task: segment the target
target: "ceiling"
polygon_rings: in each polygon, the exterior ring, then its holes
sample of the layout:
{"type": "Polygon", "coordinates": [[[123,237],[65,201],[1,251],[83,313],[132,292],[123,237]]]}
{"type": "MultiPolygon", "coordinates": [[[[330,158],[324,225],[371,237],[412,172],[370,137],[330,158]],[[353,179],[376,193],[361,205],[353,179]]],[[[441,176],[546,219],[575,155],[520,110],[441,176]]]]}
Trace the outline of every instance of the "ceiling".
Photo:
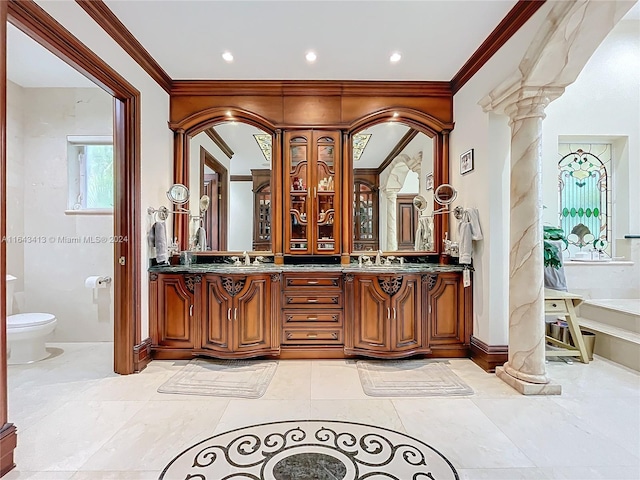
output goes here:
{"type": "MultiPolygon", "coordinates": [[[[173,79],[259,79],[416,80],[449,81],[515,4],[517,0],[493,0],[336,1],[154,0],[104,0],[106,4],[173,79]],[[315,64],[308,64],[303,56],[311,48],[318,54],[315,64]],[[396,65],[389,62],[389,56],[397,50],[403,57],[396,65]],[[220,55],[228,49],[235,57],[232,63],[225,62],[220,55]]],[[[9,24],[7,39],[8,78],[24,87],[89,87],[95,85],[9,24]]],[[[640,8],[637,2],[624,19],[640,19],[640,8]]]]}

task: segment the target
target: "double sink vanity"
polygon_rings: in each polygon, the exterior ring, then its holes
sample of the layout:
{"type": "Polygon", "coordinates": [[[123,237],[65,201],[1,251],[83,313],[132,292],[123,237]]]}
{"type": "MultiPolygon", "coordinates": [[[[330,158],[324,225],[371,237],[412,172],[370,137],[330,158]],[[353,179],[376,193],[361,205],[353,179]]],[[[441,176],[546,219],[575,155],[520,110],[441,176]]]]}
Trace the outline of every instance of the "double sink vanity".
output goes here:
{"type": "Polygon", "coordinates": [[[182,86],[178,81],[172,90],[169,127],[174,131],[174,183],[184,186],[187,194],[173,211],[171,238],[177,238],[187,264],[181,266],[175,255],[168,266],[152,264],[149,269],[149,304],[151,351],[154,358],[189,358],[200,355],[218,358],[278,357],[283,358],[342,358],[359,356],[397,358],[419,355],[439,357],[469,357],[472,328],[472,288],[463,284],[463,269],[444,249],[450,221],[449,206],[456,194],[449,184],[449,134],[453,127],[452,93],[448,82],[242,81],[214,81],[182,86]],[[263,263],[254,264],[257,257],[264,257],[263,263]]]}
{"type": "Polygon", "coordinates": [[[243,358],[266,355],[284,358],[338,358],[358,355],[383,358],[396,358],[419,354],[443,357],[467,357],[471,330],[471,289],[463,287],[461,279],[462,266],[429,264],[399,264],[359,267],[357,263],[346,265],[241,265],[200,263],[189,265],[159,266],[150,268],[150,298],[152,325],[153,353],[156,358],[188,358],[199,355],[221,358],[243,358]]]}

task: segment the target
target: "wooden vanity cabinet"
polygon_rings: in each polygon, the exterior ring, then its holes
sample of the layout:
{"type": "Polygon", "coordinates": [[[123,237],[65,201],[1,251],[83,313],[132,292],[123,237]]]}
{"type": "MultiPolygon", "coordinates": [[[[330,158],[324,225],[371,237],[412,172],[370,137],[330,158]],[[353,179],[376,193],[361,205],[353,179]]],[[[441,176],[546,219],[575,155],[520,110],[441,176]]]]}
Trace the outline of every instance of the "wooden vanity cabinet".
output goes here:
{"type": "Polygon", "coordinates": [[[204,277],[202,288],[203,300],[201,319],[202,342],[201,347],[203,352],[210,351],[221,357],[246,357],[278,353],[277,343],[273,346],[272,298],[270,274],[253,274],[251,275],[208,275],[204,277]]]}
{"type": "Polygon", "coordinates": [[[192,350],[198,346],[200,299],[199,287],[201,279],[201,275],[169,274],[150,273],[150,317],[152,321],[150,325],[150,334],[152,341],[152,345],[161,351],[166,347],[169,351],[192,350]]]}
{"type": "Polygon", "coordinates": [[[421,301],[420,275],[355,274],[347,289],[353,320],[350,326],[349,338],[344,353],[381,357],[399,357],[428,351],[424,341],[421,301]]]}

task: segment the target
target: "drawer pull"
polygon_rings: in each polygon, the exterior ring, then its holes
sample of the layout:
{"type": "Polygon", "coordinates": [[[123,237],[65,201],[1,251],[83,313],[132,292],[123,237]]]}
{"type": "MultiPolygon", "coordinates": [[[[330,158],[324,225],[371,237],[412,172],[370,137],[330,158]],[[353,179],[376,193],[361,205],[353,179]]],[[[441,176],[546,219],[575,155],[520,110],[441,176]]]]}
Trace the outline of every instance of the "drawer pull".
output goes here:
{"type": "Polygon", "coordinates": [[[317,316],[311,317],[312,316],[307,316],[307,320],[318,320],[318,317],[317,316]]]}
{"type": "Polygon", "coordinates": [[[552,307],[557,307],[557,304],[556,303],[552,303],[552,307]]]}
{"type": "Polygon", "coordinates": [[[318,336],[319,335],[312,333],[307,334],[307,337],[310,338],[317,338],[318,336]]]}
{"type": "Polygon", "coordinates": [[[312,280],[306,282],[308,283],[306,284],[311,285],[316,285],[320,282],[316,281],[310,281],[312,280]]]}
{"type": "Polygon", "coordinates": [[[311,298],[307,299],[307,302],[310,303],[317,303],[318,301],[318,299],[316,298],[311,298]]]}

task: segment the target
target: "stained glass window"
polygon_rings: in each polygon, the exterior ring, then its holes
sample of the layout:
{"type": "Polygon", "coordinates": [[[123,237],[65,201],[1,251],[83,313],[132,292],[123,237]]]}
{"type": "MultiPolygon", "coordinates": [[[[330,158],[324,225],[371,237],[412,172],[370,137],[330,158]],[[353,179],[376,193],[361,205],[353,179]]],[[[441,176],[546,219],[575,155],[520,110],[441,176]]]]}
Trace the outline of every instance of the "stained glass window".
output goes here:
{"type": "Polygon", "coordinates": [[[611,256],[610,185],[612,144],[568,144],[559,144],[559,154],[561,158],[558,164],[559,172],[560,224],[569,243],[569,251],[571,256],[579,251],[601,250],[611,256]]]}

